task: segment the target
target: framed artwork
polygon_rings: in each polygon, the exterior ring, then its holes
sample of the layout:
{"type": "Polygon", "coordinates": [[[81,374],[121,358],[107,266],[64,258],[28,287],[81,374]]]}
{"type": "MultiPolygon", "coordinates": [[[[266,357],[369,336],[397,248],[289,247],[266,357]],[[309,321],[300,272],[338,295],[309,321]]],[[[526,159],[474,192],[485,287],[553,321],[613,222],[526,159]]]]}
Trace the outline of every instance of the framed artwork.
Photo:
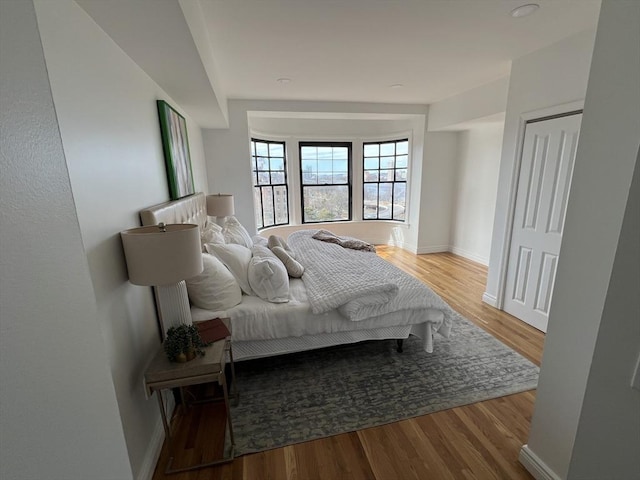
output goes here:
{"type": "Polygon", "coordinates": [[[168,181],[171,200],[178,199],[195,193],[194,183],[188,143],[187,131],[185,118],[181,115],[163,100],[158,100],[157,104],[160,122],[162,140],[168,181]]]}

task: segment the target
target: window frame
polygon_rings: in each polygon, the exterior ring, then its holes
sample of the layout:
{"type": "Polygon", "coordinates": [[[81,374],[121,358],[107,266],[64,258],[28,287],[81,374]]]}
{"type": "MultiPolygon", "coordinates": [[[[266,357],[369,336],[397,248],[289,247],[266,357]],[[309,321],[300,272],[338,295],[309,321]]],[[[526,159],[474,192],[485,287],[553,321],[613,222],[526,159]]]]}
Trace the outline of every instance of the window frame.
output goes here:
{"type": "Polygon", "coordinates": [[[411,142],[409,136],[401,138],[378,141],[362,141],[362,208],[361,215],[362,221],[373,221],[396,222],[407,223],[407,209],[409,178],[411,159],[411,142]],[[378,154],[379,163],[377,169],[366,169],[365,167],[367,158],[375,158],[365,156],[365,149],[366,145],[378,145],[380,147],[385,144],[397,144],[403,142],[407,142],[407,163],[406,167],[397,168],[397,145],[394,149],[394,154],[391,156],[378,154]],[[376,218],[367,218],[365,215],[366,202],[365,204],[365,190],[367,184],[378,184],[378,198],[376,206],[376,218]],[[380,218],[380,208],[379,187],[380,183],[391,184],[391,218],[380,218]],[[400,219],[394,218],[394,212],[393,212],[395,185],[403,182],[405,186],[405,195],[404,218],[400,219]],[[381,168],[380,160],[384,157],[390,157],[394,159],[394,164],[391,169],[381,168]],[[393,181],[380,181],[380,172],[383,170],[393,170],[393,181]],[[366,181],[366,171],[378,171],[378,181],[366,181]],[[406,170],[406,178],[403,180],[396,180],[396,173],[397,169],[406,170]]]}
{"type": "Polygon", "coordinates": [[[300,220],[301,224],[335,223],[342,222],[349,222],[353,221],[353,204],[352,200],[353,194],[353,183],[352,179],[353,171],[353,142],[349,141],[298,141],[298,148],[299,185],[300,199],[300,220]],[[302,147],[347,147],[347,183],[329,183],[305,184],[303,179],[302,156],[302,147]],[[348,194],[348,219],[330,220],[306,221],[304,209],[304,191],[305,187],[338,186],[343,186],[347,186],[348,194]]]}
{"type": "MultiPolygon", "coordinates": [[[[252,183],[254,193],[256,188],[260,188],[260,205],[259,205],[262,223],[261,228],[256,225],[257,231],[269,228],[283,226],[291,224],[291,212],[289,206],[289,192],[287,162],[287,157],[286,142],[284,141],[263,139],[252,136],[250,139],[250,148],[252,183]],[[257,154],[256,142],[265,143],[268,145],[274,144],[281,145],[283,150],[283,170],[271,170],[271,160],[270,150],[267,157],[269,160],[269,170],[260,170],[258,167],[257,157],[266,158],[257,154]],[[285,187],[286,222],[280,223],[276,221],[276,212],[275,191],[275,187],[285,187]],[[274,223],[269,225],[265,225],[265,215],[262,190],[263,187],[271,187],[271,196],[273,208],[273,217],[274,223]],[[284,173],[284,183],[272,183],[271,176],[272,172],[284,173]],[[259,172],[265,172],[269,173],[270,184],[259,184],[259,172]]],[[[257,207],[254,199],[254,214],[257,207]]],[[[272,157],[276,159],[282,157],[272,157]]]]}

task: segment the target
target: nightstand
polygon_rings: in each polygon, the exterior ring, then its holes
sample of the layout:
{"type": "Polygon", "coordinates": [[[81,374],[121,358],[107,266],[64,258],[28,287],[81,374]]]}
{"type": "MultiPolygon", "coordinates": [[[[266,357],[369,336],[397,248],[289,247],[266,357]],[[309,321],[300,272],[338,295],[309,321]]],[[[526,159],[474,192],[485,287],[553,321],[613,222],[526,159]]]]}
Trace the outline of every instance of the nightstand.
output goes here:
{"type": "MultiPolygon", "coordinates": [[[[145,389],[149,397],[156,392],[169,450],[169,459],[166,466],[165,473],[173,473],[207,467],[232,461],[234,457],[234,439],[230,408],[230,398],[227,388],[225,369],[227,352],[229,355],[232,378],[232,397],[237,398],[235,375],[231,345],[231,340],[228,338],[217,341],[204,348],[205,354],[185,363],[169,362],[161,345],[144,376],[145,389]],[[222,388],[227,418],[225,433],[228,429],[230,443],[230,447],[221,459],[209,462],[176,469],[171,468],[174,456],[170,426],[168,422],[161,390],[201,384],[211,382],[217,382],[222,388]]],[[[224,320],[227,325],[228,320],[224,320]]]]}

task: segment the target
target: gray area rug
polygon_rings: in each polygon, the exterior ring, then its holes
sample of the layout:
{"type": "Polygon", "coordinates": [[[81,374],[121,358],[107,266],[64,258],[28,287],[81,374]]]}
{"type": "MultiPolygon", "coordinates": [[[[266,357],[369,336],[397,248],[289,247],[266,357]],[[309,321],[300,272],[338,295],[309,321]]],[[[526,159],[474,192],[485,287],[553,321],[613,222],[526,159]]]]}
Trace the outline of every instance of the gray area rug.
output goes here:
{"type": "Polygon", "coordinates": [[[397,353],[395,340],[373,341],[236,363],[236,379],[241,402],[231,409],[238,456],[379,425],[536,388],[539,368],[467,320],[462,319],[455,326],[449,339],[436,335],[433,354],[423,352],[421,340],[413,336],[404,341],[404,353],[397,353]]]}

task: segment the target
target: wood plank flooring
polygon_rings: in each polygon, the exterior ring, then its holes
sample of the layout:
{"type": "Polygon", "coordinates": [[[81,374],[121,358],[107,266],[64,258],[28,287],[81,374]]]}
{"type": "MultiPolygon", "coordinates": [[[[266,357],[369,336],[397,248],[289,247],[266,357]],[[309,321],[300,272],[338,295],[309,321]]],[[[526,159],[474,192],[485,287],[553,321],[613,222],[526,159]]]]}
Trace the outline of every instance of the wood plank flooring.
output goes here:
{"type": "MultiPolygon", "coordinates": [[[[153,479],[194,480],[228,479],[233,480],[313,480],[356,479],[369,480],[447,479],[452,480],[488,479],[504,480],[533,479],[517,460],[521,446],[526,443],[535,399],[535,391],[529,391],[377,427],[236,458],[232,463],[184,473],[164,475],[167,451],[165,442],[153,479]]],[[[487,273],[486,267],[450,253],[415,255],[398,248],[383,246],[377,248],[380,256],[424,281],[457,311],[539,366],[544,340],[542,333],[517,319],[482,302],[487,273]]],[[[188,413],[174,417],[175,439],[178,449],[174,466],[211,459],[211,455],[220,449],[224,412],[220,405],[208,404],[192,407],[188,413]]]]}

